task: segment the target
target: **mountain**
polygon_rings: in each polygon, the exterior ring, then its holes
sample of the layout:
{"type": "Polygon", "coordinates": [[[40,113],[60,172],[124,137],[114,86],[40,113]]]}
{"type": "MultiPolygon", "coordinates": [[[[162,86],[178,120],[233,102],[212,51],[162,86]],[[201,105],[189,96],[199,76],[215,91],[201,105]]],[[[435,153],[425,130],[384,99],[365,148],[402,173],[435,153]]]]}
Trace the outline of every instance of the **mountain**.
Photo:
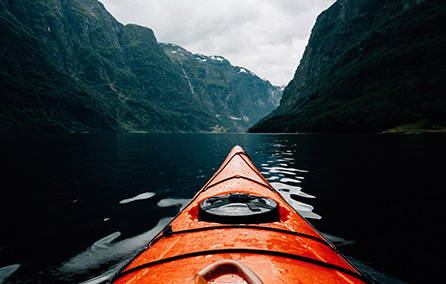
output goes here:
{"type": "Polygon", "coordinates": [[[445,59],[446,35],[446,1],[436,0],[338,0],[318,17],[302,59],[292,80],[285,89],[280,105],[274,112],[250,129],[251,132],[372,132],[381,131],[404,124],[412,124],[424,128],[434,128],[446,125],[445,59]]]}
{"type": "Polygon", "coordinates": [[[256,122],[274,110],[278,105],[283,91],[279,87],[273,86],[267,81],[260,78],[252,72],[245,68],[231,65],[229,61],[220,56],[208,56],[200,54],[194,54],[177,45],[171,44],[161,44],[166,53],[187,81],[191,92],[196,98],[205,103],[206,107],[214,113],[218,118],[238,131],[245,131],[256,122]]]}
{"type": "MultiPolygon", "coordinates": [[[[189,80],[170,59],[158,43],[152,30],[138,25],[122,25],[97,0],[0,0],[0,132],[205,132],[219,130],[237,131],[241,127],[226,119],[220,119],[210,105],[191,92],[189,80]]],[[[245,97],[249,102],[249,94],[244,93],[245,97]]]]}

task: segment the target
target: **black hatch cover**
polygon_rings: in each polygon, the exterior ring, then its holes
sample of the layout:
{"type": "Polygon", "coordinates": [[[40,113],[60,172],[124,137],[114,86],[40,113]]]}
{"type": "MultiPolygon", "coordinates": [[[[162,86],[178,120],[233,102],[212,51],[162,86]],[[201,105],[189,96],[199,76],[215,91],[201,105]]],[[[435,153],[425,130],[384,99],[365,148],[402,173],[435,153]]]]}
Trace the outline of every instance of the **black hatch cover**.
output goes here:
{"type": "Polygon", "coordinates": [[[227,224],[249,224],[266,223],[279,221],[279,207],[277,203],[269,198],[239,192],[235,192],[226,195],[222,195],[211,197],[201,202],[199,206],[199,220],[202,221],[213,222],[227,224]]]}

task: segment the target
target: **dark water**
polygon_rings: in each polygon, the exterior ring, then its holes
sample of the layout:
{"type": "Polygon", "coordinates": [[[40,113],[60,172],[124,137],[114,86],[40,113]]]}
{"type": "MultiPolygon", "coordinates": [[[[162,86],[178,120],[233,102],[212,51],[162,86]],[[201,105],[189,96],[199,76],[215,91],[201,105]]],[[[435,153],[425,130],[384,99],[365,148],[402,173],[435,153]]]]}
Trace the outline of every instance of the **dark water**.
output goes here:
{"type": "Polygon", "coordinates": [[[69,135],[28,135],[0,136],[1,186],[0,283],[104,283],[116,270],[139,250],[176,214],[214,173],[234,145],[241,145],[250,155],[254,163],[302,215],[336,244],[340,250],[374,278],[384,283],[427,283],[426,276],[439,273],[440,265],[439,249],[442,245],[443,217],[442,202],[445,188],[446,135],[304,135],[194,134],[111,134],[107,135],[73,134],[69,135]]]}

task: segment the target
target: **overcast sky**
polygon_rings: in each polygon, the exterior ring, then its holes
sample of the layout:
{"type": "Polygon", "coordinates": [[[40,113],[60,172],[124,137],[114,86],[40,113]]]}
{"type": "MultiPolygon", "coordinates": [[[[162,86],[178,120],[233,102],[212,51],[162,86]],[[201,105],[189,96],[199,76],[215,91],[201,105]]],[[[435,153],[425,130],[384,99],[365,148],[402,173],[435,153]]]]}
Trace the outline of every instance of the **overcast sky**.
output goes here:
{"type": "Polygon", "coordinates": [[[114,17],[123,24],[133,23],[153,29],[158,42],[173,43],[181,46],[194,53],[223,56],[234,65],[245,67],[275,85],[286,85],[292,78],[301,58],[317,16],[331,5],[336,0],[100,0],[114,17]]]}

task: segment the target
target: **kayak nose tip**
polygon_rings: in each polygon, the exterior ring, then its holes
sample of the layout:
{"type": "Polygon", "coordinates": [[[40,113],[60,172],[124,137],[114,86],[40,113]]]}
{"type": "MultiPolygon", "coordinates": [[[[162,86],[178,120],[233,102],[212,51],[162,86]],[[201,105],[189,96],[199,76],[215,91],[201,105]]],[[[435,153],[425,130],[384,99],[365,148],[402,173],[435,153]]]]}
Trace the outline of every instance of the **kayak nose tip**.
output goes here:
{"type": "Polygon", "coordinates": [[[240,152],[244,152],[243,148],[241,146],[237,145],[233,147],[232,152],[235,153],[240,152]]]}

